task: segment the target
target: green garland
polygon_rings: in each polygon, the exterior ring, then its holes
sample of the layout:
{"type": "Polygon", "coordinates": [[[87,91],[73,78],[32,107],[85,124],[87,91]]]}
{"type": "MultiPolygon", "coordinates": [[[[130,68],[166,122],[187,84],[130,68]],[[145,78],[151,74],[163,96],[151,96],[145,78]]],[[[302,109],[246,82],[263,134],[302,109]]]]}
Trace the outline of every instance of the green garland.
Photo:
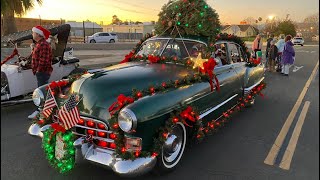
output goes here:
{"type": "Polygon", "coordinates": [[[64,133],[58,132],[57,135],[60,134],[62,137],[65,144],[65,150],[66,153],[62,159],[58,160],[55,156],[56,139],[56,135],[53,136],[54,131],[53,128],[49,128],[49,129],[43,132],[43,135],[42,146],[46,155],[47,159],[48,159],[51,166],[59,170],[61,174],[62,173],[65,173],[73,169],[73,168],[75,164],[75,149],[73,145],[74,139],[74,137],[71,131],[68,131],[64,133]]]}

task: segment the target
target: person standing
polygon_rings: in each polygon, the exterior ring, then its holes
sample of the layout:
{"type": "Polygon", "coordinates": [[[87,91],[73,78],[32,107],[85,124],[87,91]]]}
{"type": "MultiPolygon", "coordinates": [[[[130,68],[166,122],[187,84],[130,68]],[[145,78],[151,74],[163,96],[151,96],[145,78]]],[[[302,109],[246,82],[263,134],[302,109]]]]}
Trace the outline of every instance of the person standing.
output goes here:
{"type": "Polygon", "coordinates": [[[291,35],[287,35],[285,39],[285,43],[283,52],[282,53],[282,58],[281,62],[282,66],[282,71],[280,72],[286,76],[290,75],[289,74],[289,69],[290,67],[294,62],[295,55],[295,51],[293,47],[294,45],[291,40],[292,38],[292,36],[291,35]]]}
{"type": "Polygon", "coordinates": [[[270,65],[269,64],[268,62],[269,58],[268,57],[271,45],[271,41],[275,40],[274,39],[274,35],[272,33],[267,40],[266,53],[266,64],[270,65]]]}
{"type": "Polygon", "coordinates": [[[277,41],[276,45],[278,49],[278,57],[276,63],[277,61],[277,71],[280,72],[281,72],[281,61],[282,53],[284,48],[285,42],[284,37],[285,39],[285,35],[283,34],[282,34],[278,37],[281,38],[277,41]]]}
{"type": "Polygon", "coordinates": [[[262,47],[262,43],[261,36],[258,34],[253,42],[252,49],[253,52],[254,50],[254,55],[255,57],[253,58],[258,58],[257,55],[257,51],[261,51],[262,47]]]}
{"type": "Polygon", "coordinates": [[[275,62],[278,55],[278,49],[276,45],[275,46],[275,42],[273,39],[271,42],[270,40],[270,45],[268,55],[269,53],[268,57],[269,71],[271,72],[275,72],[275,62]]]}
{"type": "Polygon", "coordinates": [[[36,76],[38,87],[47,84],[50,78],[51,74],[53,70],[52,65],[52,50],[49,43],[45,40],[49,38],[50,33],[51,32],[41,26],[37,26],[32,28],[32,36],[36,43],[32,53],[32,58],[31,65],[33,74],[36,76]]]}
{"type": "MultiPolygon", "coordinates": [[[[52,50],[49,43],[46,41],[51,33],[46,29],[41,26],[36,26],[32,28],[32,33],[33,39],[35,42],[32,52],[31,57],[32,57],[31,62],[31,66],[33,74],[36,76],[37,82],[37,86],[39,87],[43,85],[48,84],[51,74],[53,70],[52,65],[52,60],[53,56],[52,54],[52,50]]],[[[37,110],[32,113],[32,114],[28,116],[28,119],[32,119],[40,112],[37,110]]]]}

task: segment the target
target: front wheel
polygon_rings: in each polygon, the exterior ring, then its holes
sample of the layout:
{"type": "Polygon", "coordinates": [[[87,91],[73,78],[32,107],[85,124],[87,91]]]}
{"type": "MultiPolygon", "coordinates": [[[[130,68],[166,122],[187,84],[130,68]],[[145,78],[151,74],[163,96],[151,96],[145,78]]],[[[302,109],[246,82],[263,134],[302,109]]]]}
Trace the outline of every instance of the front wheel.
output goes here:
{"type": "Polygon", "coordinates": [[[161,154],[158,158],[156,167],[154,170],[155,173],[161,175],[159,174],[167,173],[172,171],[176,168],[182,157],[186,146],[187,136],[186,129],[184,125],[180,122],[174,125],[171,133],[169,133],[165,142],[163,145],[162,149],[161,154]]]}
{"type": "Polygon", "coordinates": [[[115,40],[112,39],[108,42],[111,43],[115,43],[115,40]]]}
{"type": "Polygon", "coordinates": [[[89,43],[95,43],[97,42],[93,39],[89,41],[91,42],[89,43]]]}

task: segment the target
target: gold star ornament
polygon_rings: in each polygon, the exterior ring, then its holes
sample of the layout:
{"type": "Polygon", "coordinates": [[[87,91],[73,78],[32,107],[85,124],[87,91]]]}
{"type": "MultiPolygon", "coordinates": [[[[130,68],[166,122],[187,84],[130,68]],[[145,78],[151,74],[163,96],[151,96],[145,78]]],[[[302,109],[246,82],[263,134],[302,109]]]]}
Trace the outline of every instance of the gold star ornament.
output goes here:
{"type": "Polygon", "coordinates": [[[197,57],[198,58],[191,58],[191,61],[195,62],[194,63],[193,67],[194,69],[198,67],[200,67],[202,70],[204,68],[203,63],[209,60],[207,59],[202,59],[201,54],[200,52],[197,57]]]}

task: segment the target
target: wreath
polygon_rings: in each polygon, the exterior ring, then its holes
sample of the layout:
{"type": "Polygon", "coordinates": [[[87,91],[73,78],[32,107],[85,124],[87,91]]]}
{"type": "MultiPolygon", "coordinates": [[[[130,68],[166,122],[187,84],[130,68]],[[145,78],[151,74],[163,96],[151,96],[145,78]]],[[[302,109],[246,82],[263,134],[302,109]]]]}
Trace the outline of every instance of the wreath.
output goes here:
{"type": "Polygon", "coordinates": [[[65,173],[73,169],[73,168],[75,164],[75,149],[73,145],[74,139],[74,137],[71,131],[66,131],[65,133],[59,132],[55,133],[57,132],[51,127],[50,128],[43,132],[43,136],[42,145],[45,154],[51,166],[59,170],[60,173],[65,173]],[[64,152],[63,156],[59,158],[56,157],[56,152],[61,144],[57,146],[56,141],[57,143],[57,138],[61,138],[60,142],[62,140],[64,152]]]}

